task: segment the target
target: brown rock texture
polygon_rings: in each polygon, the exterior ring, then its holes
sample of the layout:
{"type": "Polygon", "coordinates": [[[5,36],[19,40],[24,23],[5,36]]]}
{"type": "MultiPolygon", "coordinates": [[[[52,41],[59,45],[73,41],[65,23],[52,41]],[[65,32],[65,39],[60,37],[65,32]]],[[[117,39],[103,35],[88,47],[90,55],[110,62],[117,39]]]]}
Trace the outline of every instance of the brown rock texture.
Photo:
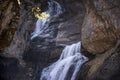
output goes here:
{"type": "Polygon", "coordinates": [[[119,37],[120,33],[119,30],[120,32],[120,22],[119,24],[120,18],[119,19],[120,15],[120,11],[119,2],[118,0],[114,1],[107,0],[109,1],[103,0],[89,0],[86,7],[87,11],[85,15],[85,17],[82,27],[82,34],[81,32],[82,36],[81,35],[82,39],[82,44],[85,49],[89,52],[95,54],[105,52],[105,51],[110,49],[114,46],[116,42],[119,37]]]}
{"type": "Polygon", "coordinates": [[[103,54],[101,54],[92,59],[91,59],[81,67],[81,69],[80,73],[79,78],[78,80],[120,80],[120,41],[118,41],[115,46],[116,47],[114,47],[107,51],[103,54]]]}
{"type": "Polygon", "coordinates": [[[7,57],[13,57],[19,59],[20,63],[23,64],[24,64],[23,59],[22,61],[22,56],[26,49],[27,51],[30,39],[31,34],[34,29],[36,19],[35,18],[33,13],[32,12],[32,8],[34,7],[33,5],[34,3],[29,2],[25,1],[21,1],[20,8],[21,8],[20,10],[20,14],[19,27],[18,27],[16,32],[11,43],[9,47],[5,48],[3,55],[7,57]]]}
{"type": "Polygon", "coordinates": [[[89,57],[89,61],[87,62],[81,67],[80,72],[79,79],[77,80],[120,80],[120,31],[120,10],[120,1],[118,0],[88,0],[87,3],[87,7],[86,5],[87,12],[86,12],[84,21],[82,27],[82,35],[81,33],[82,40],[82,44],[86,51],[88,51],[88,53],[85,53],[90,55],[90,53],[95,54],[94,56],[87,56],[89,57]]]}
{"type": "Polygon", "coordinates": [[[13,38],[13,36],[18,26],[19,17],[20,15],[19,10],[20,8],[18,4],[17,5],[17,0],[4,0],[0,1],[0,53],[5,47],[9,46],[9,45],[13,38]]]}

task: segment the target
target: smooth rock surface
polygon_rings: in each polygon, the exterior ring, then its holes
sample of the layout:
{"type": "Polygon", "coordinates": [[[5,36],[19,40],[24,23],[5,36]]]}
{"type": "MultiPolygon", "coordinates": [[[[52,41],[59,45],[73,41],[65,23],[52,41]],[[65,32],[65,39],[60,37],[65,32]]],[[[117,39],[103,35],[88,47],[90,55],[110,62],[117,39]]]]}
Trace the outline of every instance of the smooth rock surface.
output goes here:
{"type": "Polygon", "coordinates": [[[103,1],[97,0],[90,1],[92,0],[88,1],[88,2],[86,7],[87,11],[85,15],[84,21],[82,27],[82,37],[81,35],[82,40],[82,44],[85,49],[89,52],[95,54],[101,53],[106,51],[110,49],[115,46],[116,43],[118,38],[119,38],[120,32],[119,33],[120,29],[120,22],[119,24],[120,19],[118,18],[120,15],[119,1],[118,0],[111,2],[113,1],[107,0],[109,1],[101,0],[103,1]],[[109,3],[114,3],[112,4],[109,3]]]}

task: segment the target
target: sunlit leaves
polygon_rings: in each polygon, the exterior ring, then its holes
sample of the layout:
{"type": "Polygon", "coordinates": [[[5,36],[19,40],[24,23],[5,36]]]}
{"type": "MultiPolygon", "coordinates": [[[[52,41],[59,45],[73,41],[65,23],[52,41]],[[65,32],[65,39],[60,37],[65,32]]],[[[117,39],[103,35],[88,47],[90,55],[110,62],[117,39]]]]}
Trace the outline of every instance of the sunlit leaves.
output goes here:
{"type": "Polygon", "coordinates": [[[34,13],[35,17],[42,20],[46,20],[50,15],[45,12],[41,12],[43,13],[39,12],[42,10],[38,7],[34,8],[32,8],[32,12],[34,13]]]}
{"type": "Polygon", "coordinates": [[[21,4],[20,0],[17,0],[18,4],[20,5],[21,4]]]}

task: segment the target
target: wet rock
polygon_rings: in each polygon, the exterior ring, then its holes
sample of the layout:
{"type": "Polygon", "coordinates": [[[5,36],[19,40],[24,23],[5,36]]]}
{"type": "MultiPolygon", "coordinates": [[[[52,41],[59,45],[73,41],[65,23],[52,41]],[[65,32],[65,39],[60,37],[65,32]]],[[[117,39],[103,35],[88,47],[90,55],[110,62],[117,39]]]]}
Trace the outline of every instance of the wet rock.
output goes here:
{"type": "Polygon", "coordinates": [[[68,0],[70,1],[65,0],[65,3],[63,3],[64,9],[65,7],[65,12],[61,15],[61,19],[62,17],[65,21],[60,23],[60,25],[58,27],[58,34],[56,40],[57,44],[69,44],[80,41],[81,39],[80,40],[81,36],[80,38],[81,31],[81,27],[83,20],[85,11],[85,7],[83,2],[81,1],[76,1],[68,0]]]}
{"type": "Polygon", "coordinates": [[[55,42],[53,42],[46,40],[48,38],[35,37],[37,38],[34,38],[31,42],[30,40],[30,45],[28,50],[24,53],[23,58],[26,63],[27,63],[28,67],[32,67],[33,71],[31,74],[33,75],[32,78],[34,80],[39,80],[43,67],[44,68],[51,64],[52,62],[56,61],[59,57],[62,51],[63,47],[59,46],[57,46],[56,47],[55,42]]]}
{"type": "Polygon", "coordinates": [[[101,0],[103,1],[98,0],[94,0],[92,1],[88,1],[87,6],[87,12],[86,12],[84,21],[82,27],[82,44],[85,49],[89,52],[95,54],[101,53],[106,51],[112,48],[116,44],[117,40],[119,38],[120,32],[119,34],[120,29],[120,25],[119,23],[120,19],[118,18],[120,15],[120,11],[119,11],[120,9],[118,5],[119,5],[118,0],[114,1],[107,1],[101,0]],[[112,3],[114,4],[109,4],[112,3]]]}

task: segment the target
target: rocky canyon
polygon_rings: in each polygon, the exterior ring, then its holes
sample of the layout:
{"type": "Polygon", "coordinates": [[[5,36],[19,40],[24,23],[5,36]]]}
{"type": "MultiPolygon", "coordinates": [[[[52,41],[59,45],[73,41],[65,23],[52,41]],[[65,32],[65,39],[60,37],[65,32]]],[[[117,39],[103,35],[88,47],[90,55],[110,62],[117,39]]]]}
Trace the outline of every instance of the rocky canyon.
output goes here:
{"type": "Polygon", "coordinates": [[[0,61],[0,80],[120,80],[120,0],[1,0],[0,3],[0,61]],[[58,79],[50,75],[51,78],[41,78],[42,74],[47,74],[47,70],[51,69],[51,64],[59,66],[53,68],[54,76],[55,76],[54,69],[58,70],[60,66],[62,66],[61,70],[67,69],[65,64],[71,61],[72,63],[64,79],[61,77],[62,76],[63,73],[59,71],[57,75],[61,75],[58,79]],[[72,73],[77,70],[75,77],[71,77],[72,73]],[[76,67],[81,63],[80,68],[76,67]],[[64,58],[69,56],[69,60],[64,58]]]}

